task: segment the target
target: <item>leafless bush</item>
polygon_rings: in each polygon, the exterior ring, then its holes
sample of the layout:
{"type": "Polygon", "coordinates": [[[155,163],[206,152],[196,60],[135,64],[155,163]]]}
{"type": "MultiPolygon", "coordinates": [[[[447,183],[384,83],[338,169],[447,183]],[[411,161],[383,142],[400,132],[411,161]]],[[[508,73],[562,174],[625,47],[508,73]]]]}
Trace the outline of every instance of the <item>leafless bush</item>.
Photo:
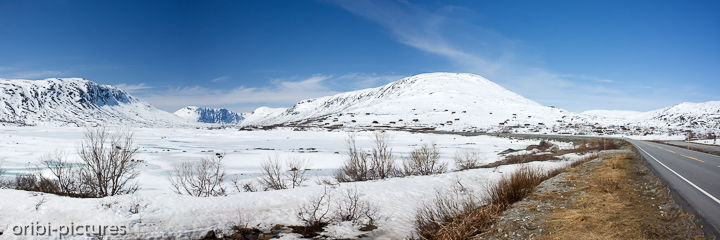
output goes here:
{"type": "Polygon", "coordinates": [[[286,161],[286,165],[289,170],[287,172],[287,177],[291,184],[292,188],[301,187],[305,181],[309,180],[309,176],[306,175],[308,169],[311,164],[305,159],[294,157],[286,161]]]}
{"type": "Polygon", "coordinates": [[[521,200],[532,192],[535,186],[544,180],[550,177],[546,172],[539,168],[538,168],[524,166],[509,175],[509,177],[503,176],[497,183],[491,184],[486,188],[489,198],[490,203],[497,205],[506,206],[521,200]]]}
{"type": "Polygon", "coordinates": [[[435,144],[434,143],[429,146],[425,143],[421,148],[411,151],[409,157],[403,158],[403,171],[404,175],[429,175],[434,174],[443,173],[447,171],[447,163],[441,163],[439,157],[440,153],[435,144]]]}
{"type": "Polygon", "coordinates": [[[140,174],[136,170],[136,162],[132,161],[138,153],[139,147],[133,143],[133,132],[129,130],[120,130],[116,133],[112,133],[104,127],[92,129],[88,128],[84,134],[84,138],[78,149],[78,154],[85,165],[81,170],[83,186],[88,188],[93,196],[99,197],[112,196],[116,195],[133,193],[139,189],[139,185],[135,182],[130,182],[140,174]]]}
{"type": "MultiPolygon", "coordinates": [[[[93,195],[91,190],[83,184],[82,171],[81,167],[72,166],[77,163],[72,163],[67,160],[67,153],[63,151],[57,151],[56,151],[42,155],[39,159],[43,167],[49,169],[54,176],[54,181],[57,185],[59,194],[73,196],[84,196],[93,195]]],[[[43,179],[42,174],[39,174],[39,178],[43,179]]]]}
{"type": "Polygon", "coordinates": [[[141,209],[145,207],[143,204],[144,204],[144,199],[140,197],[134,196],[129,206],[128,205],[129,210],[132,214],[136,214],[140,213],[141,209]]]}
{"type": "Polygon", "coordinates": [[[266,190],[269,189],[279,190],[288,188],[284,180],[283,168],[278,155],[274,159],[269,157],[267,161],[264,161],[261,165],[263,172],[263,176],[259,179],[260,183],[264,186],[266,190]]]}
{"type": "Polygon", "coordinates": [[[476,149],[458,149],[454,154],[453,158],[455,162],[456,167],[458,170],[462,170],[478,168],[480,167],[480,162],[486,158],[484,154],[480,150],[476,149]]]}
{"type": "Polygon", "coordinates": [[[365,154],[362,150],[357,148],[356,143],[356,135],[351,132],[346,140],[346,145],[348,156],[344,164],[335,175],[336,180],[340,182],[363,181],[388,178],[396,176],[398,172],[392,151],[389,145],[392,137],[385,132],[377,131],[373,133],[372,139],[375,145],[370,155],[365,154]]]}
{"type": "Polygon", "coordinates": [[[45,196],[40,197],[42,198],[38,198],[38,202],[37,200],[35,207],[36,211],[40,209],[38,208],[45,203],[47,201],[45,196]]]}
{"type": "Polygon", "coordinates": [[[220,196],[225,195],[225,188],[223,184],[226,175],[222,161],[224,155],[211,155],[202,159],[200,162],[185,162],[175,165],[173,171],[168,175],[168,179],[173,187],[175,192],[179,194],[188,194],[194,196],[201,197],[220,196]]]}
{"type": "Polygon", "coordinates": [[[373,225],[377,219],[379,210],[378,206],[364,199],[364,194],[358,191],[356,186],[353,188],[349,188],[342,192],[341,200],[336,203],[337,207],[334,212],[334,219],[338,221],[350,221],[354,223],[361,223],[365,225],[373,225]]]}
{"type": "Polygon", "coordinates": [[[323,186],[323,192],[314,195],[308,199],[308,203],[301,205],[298,210],[298,218],[303,222],[306,227],[321,228],[325,225],[330,221],[331,195],[327,187],[323,186]]]}
{"type": "Polygon", "coordinates": [[[392,148],[388,147],[391,140],[391,136],[385,132],[381,131],[375,131],[373,135],[373,141],[376,146],[372,149],[371,162],[371,169],[372,175],[374,179],[383,179],[395,176],[396,168],[394,162],[394,158],[392,152],[392,148]]]}
{"type": "Polygon", "coordinates": [[[255,185],[252,180],[241,181],[236,177],[231,180],[232,183],[235,188],[238,192],[256,192],[259,190],[255,185]]]}
{"type": "Polygon", "coordinates": [[[367,156],[362,150],[358,149],[356,145],[356,133],[349,133],[346,142],[346,149],[348,156],[343,165],[337,173],[335,177],[337,181],[341,182],[362,181],[370,180],[372,176],[370,168],[371,165],[367,156]]]}
{"type": "Polygon", "coordinates": [[[448,233],[447,228],[443,233],[442,230],[456,220],[461,218],[461,216],[466,216],[470,214],[479,207],[481,203],[472,195],[455,190],[449,191],[443,191],[436,189],[434,198],[430,202],[425,202],[416,210],[415,219],[415,230],[421,239],[466,239],[473,234],[465,234],[465,237],[457,238],[443,238],[442,236],[448,233]]]}
{"type": "Polygon", "coordinates": [[[595,151],[604,150],[617,149],[621,146],[613,140],[609,139],[599,139],[595,139],[582,141],[573,143],[575,150],[581,153],[585,153],[589,151],[595,151]]]}
{"type": "Polygon", "coordinates": [[[277,154],[274,158],[269,158],[260,165],[263,170],[263,175],[259,180],[266,190],[270,189],[277,190],[300,187],[303,183],[309,179],[307,175],[307,170],[311,164],[305,159],[303,159],[294,157],[286,159],[283,167],[283,163],[277,154]]]}

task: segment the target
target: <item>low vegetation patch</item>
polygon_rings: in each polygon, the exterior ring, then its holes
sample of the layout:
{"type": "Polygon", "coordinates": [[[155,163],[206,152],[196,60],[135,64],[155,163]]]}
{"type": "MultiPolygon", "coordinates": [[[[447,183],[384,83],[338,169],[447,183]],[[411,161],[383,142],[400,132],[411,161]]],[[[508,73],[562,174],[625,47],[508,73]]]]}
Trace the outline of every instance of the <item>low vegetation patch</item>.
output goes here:
{"type": "Polygon", "coordinates": [[[611,154],[601,154],[598,159],[567,167],[561,178],[554,178],[541,184],[536,193],[532,193],[529,197],[515,204],[499,217],[493,227],[479,236],[483,239],[715,239],[706,235],[694,219],[673,202],[672,197],[667,189],[652,173],[636,153],[628,151],[611,154]]]}
{"type": "Polygon", "coordinates": [[[480,200],[476,198],[471,194],[457,190],[446,192],[437,191],[435,198],[431,201],[422,205],[417,211],[415,225],[416,239],[468,239],[473,236],[485,232],[493,223],[497,216],[513,204],[533,192],[532,189],[544,180],[557,174],[562,171],[552,171],[546,172],[538,168],[522,167],[494,184],[489,184],[486,188],[488,199],[480,200]]]}
{"type": "Polygon", "coordinates": [[[87,128],[84,133],[84,138],[77,149],[80,161],[73,162],[67,159],[67,153],[60,151],[52,152],[41,156],[30,174],[17,175],[14,182],[4,182],[5,187],[21,190],[41,192],[73,197],[90,198],[98,198],[133,193],[139,189],[139,184],[133,180],[140,174],[136,169],[138,162],[135,158],[138,152],[139,147],[134,144],[132,131],[125,129],[114,131],[102,128],[87,128]],[[43,172],[46,168],[52,173],[46,176],[43,172]]]}

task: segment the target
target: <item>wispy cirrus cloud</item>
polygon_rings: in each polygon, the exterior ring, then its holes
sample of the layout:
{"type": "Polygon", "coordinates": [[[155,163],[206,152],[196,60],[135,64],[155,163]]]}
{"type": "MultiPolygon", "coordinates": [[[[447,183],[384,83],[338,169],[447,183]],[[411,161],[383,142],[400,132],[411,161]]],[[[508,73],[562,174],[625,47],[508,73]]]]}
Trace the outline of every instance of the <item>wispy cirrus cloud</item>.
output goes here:
{"type": "Polygon", "coordinates": [[[142,83],[135,85],[129,85],[122,83],[124,84],[120,84],[114,85],[117,87],[129,93],[135,93],[141,91],[139,90],[150,89],[154,87],[148,86],[144,83],[142,83]]]}
{"type": "Polygon", "coordinates": [[[214,83],[226,81],[227,80],[231,78],[228,76],[223,76],[216,78],[210,81],[214,83]]]}
{"type": "Polygon", "coordinates": [[[546,105],[554,105],[574,111],[581,111],[599,108],[628,107],[628,102],[632,102],[635,109],[653,109],[676,103],[678,99],[660,95],[661,90],[650,93],[641,91],[642,87],[616,81],[602,77],[581,74],[561,73],[535,66],[533,62],[540,62],[536,56],[528,55],[518,50],[524,42],[509,38],[495,31],[465,22],[465,16],[472,16],[476,14],[471,10],[456,6],[448,5],[433,9],[429,9],[425,6],[402,1],[350,0],[334,0],[333,3],[350,12],[372,21],[389,30],[391,37],[401,43],[425,52],[435,54],[446,59],[455,64],[456,71],[477,73],[522,95],[546,105]]]}

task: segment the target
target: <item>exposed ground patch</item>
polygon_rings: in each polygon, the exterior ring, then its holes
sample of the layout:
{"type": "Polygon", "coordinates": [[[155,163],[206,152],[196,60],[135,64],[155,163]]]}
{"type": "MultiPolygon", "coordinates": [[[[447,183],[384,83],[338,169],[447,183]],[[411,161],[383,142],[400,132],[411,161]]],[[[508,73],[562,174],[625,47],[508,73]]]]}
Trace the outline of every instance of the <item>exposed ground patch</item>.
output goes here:
{"type": "Polygon", "coordinates": [[[475,239],[715,239],[714,235],[709,237],[696,222],[693,216],[686,213],[673,201],[669,191],[634,152],[627,150],[621,151],[604,151],[599,158],[577,166],[568,168],[565,172],[541,183],[529,197],[515,204],[501,215],[489,231],[475,237],[475,239]]]}

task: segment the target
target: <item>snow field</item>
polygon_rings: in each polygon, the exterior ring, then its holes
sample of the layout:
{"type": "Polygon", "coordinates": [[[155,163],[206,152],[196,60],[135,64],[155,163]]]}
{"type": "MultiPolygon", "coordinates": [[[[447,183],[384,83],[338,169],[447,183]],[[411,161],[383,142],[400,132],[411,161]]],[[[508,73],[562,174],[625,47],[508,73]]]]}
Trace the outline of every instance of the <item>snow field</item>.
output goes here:
{"type": "MultiPolygon", "coordinates": [[[[324,189],[315,183],[316,178],[330,178],[335,169],[342,165],[345,154],[344,150],[345,132],[299,132],[284,130],[244,132],[235,130],[165,129],[136,129],[135,140],[141,147],[138,159],[146,160],[139,167],[141,188],[136,194],[93,199],[79,199],[0,188],[0,230],[5,232],[0,238],[5,239],[22,238],[12,234],[13,226],[24,226],[37,222],[54,226],[96,224],[126,226],[131,234],[125,237],[134,238],[165,237],[194,238],[202,236],[210,229],[228,230],[242,216],[251,226],[267,229],[277,224],[298,225],[296,208],[324,189]],[[306,158],[312,165],[309,174],[314,178],[307,182],[307,187],[286,190],[259,192],[240,192],[230,189],[228,196],[203,198],[174,194],[166,177],[174,162],[193,161],[218,152],[227,154],[223,161],[230,178],[250,179],[258,176],[261,162],[277,154],[282,158],[294,156],[306,158]],[[135,215],[128,209],[139,202],[140,212],[135,215]],[[306,148],[317,148],[311,154],[306,148]]],[[[376,224],[379,228],[370,232],[362,232],[348,222],[326,227],[327,235],[350,238],[364,233],[374,239],[396,239],[406,237],[411,233],[415,210],[422,202],[433,198],[436,190],[450,189],[459,181],[481,198],[485,186],[521,166],[508,165],[492,169],[478,169],[428,176],[416,176],[364,182],[345,183],[329,191],[338,199],[344,189],[355,188],[370,202],[377,204],[383,219],[376,224]]],[[[83,128],[55,127],[2,127],[0,131],[0,158],[10,176],[27,172],[28,163],[36,163],[38,156],[56,149],[67,150],[72,161],[78,159],[74,149],[82,137],[83,128]]],[[[484,136],[467,137],[454,135],[418,134],[403,132],[389,132],[393,138],[391,146],[399,164],[401,155],[407,156],[409,152],[425,143],[436,142],[441,152],[441,160],[447,162],[453,170],[452,154],[458,149],[476,148],[487,154],[486,163],[498,160],[497,152],[510,148],[518,149],[539,142],[534,140],[514,140],[484,136]]],[[[357,146],[369,149],[372,145],[371,132],[357,132],[357,146]]],[[[569,161],[535,162],[527,164],[549,169],[565,166],[569,161]]],[[[293,233],[284,239],[298,238],[293,233]]],[[[568,156],[572,162],[579,156],[568,156]]],[[[561,148],[570,145],[561,143],[561,148]]]]}

